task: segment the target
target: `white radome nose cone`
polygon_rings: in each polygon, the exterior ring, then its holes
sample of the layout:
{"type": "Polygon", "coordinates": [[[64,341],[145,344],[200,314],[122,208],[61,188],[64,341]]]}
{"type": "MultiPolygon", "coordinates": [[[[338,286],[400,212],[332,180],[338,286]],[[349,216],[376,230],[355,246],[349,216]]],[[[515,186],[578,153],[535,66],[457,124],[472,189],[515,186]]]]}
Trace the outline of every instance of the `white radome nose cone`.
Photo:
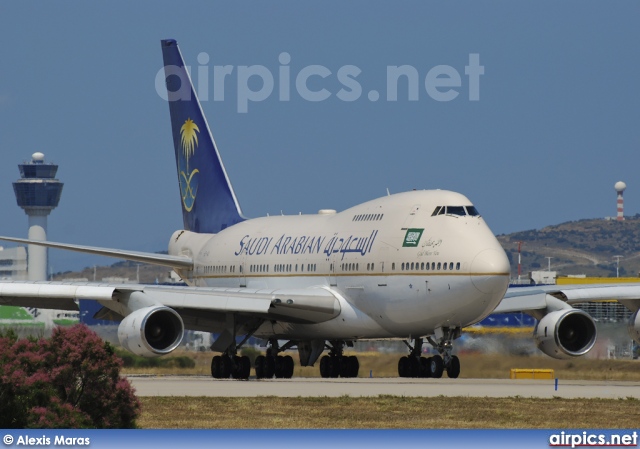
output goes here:
{"type": "Polygon", "coordinates": [[[503,293],[508,286],[510,270],[508,258],[502,249],[486,249],[477,254],[471,265],[471,278],[474,285],[480,292],[488,294],[503,293]]]}

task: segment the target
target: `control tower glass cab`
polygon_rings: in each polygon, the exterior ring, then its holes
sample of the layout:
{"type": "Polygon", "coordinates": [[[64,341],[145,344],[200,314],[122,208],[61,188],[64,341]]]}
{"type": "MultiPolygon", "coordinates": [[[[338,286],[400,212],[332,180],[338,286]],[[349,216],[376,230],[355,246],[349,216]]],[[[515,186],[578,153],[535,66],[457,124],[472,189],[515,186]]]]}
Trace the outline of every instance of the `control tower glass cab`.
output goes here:
{"type": "MultiPolygon", "coordinates": [[[[28,238],[34,240],[47,240],[47,217],[52,210],[58,206],[63,186],[62,182],[55,178],[58,169],[58,165],[44,162],[44,154],[37,152],[32,155],[32,160],[19,165],[21,178],[12,184],[14,189],[18,206],[22,208],[28,216],[29,222],[29,231],[28,238]]],[[[28,245],[28,280],[46,280],[47,264],[47,252],[45,247],[33,245],[28,245]]]]}
{"type": "Polygon", "coordinates": [[[29,214],[28,209],[43,209],[47,210],[47,214],[58,205],[61,195],[63,184],[55,178],[58,169],[58,165],[44,162],[44,155],[41,153],[35,153],[32,157],[32,161],[27,163],[19,164],[19,168],[21,179],[13,183],[14,190],[16,197],[18,206],[24,209],[27,214],[29,214]]]}

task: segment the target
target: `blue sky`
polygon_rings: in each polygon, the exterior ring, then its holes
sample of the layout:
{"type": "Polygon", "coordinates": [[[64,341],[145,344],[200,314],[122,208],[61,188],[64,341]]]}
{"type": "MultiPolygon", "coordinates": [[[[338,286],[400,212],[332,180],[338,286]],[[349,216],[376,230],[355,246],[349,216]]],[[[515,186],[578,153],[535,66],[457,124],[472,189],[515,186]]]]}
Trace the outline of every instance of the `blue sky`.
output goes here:
{"type": "MultiPolygon", "coordinates": [[[[20,176],[16,165],[38,150],[60,165],[58,176],[65,184],[60,205],[49,217],[49,240],[146,251],[165,250],[170,233],[182,225],[168,108],[156,91],[155,78],[162,65],[160,38],[177,38],[186,62],[196,68],[199,53],[209,54],[209,64],[200,65],[212,74],[214,65],[235,67],[225,86],[225,101],[213,101],[213,79],[209,79],[210,99],[202,104],[245,215],[314,213],[321,208],[343,209],[390,192],[438,188],[459,191],[472,200],[496,234],[541,227],[571,220],[615,215],[615,182],[624,179],[626,214],[640,213],[640,183],[636,181],[640,157],[640,51],[639,2],[389,2],[165,2],[6,2],[0,3],[0,155],[0,185],[1,235],[27,236],[27,217],[16,205],[11,183],[20,176]],[[274,76],[276,88],[264,101],[248,103],[248,113],[238,113],[238,66],[264,65],[274,76]],[[462,75],[456,99],[440,102],[429,96],[424,84],[430,70],[445,64],[462,75]],[[414,67],[419,77],[418,101],[408,101],[406,83],[399,84],[397,101],[386,100],[387,67],[403,65],[414,67]],[[311,77],[307,83],[311,90],[327,89],[332,95],[322,102],[305,101],[295,90],[295,76],[308,65],[323,65],[332,73],[325,78],[311,77]],[[340,101],[337,73],[342,66],[357,66],[362,94],[356,101],[340,101]],[[469,77],[464,74],[471,54],[478,54],[485,73],[480,77],[479,101],[469,101],[469,77]],[[291,101],[278,100],[279,55],[290,54],[291,101]],[[378,102],[368,99],[371,89],[381,93],[378,102]]],[[[51,250],[50,260],[56,272],[113,260],[51,250]]],[[[248,86],[257,91],[262,85],[255,77],[248,86]]]]}

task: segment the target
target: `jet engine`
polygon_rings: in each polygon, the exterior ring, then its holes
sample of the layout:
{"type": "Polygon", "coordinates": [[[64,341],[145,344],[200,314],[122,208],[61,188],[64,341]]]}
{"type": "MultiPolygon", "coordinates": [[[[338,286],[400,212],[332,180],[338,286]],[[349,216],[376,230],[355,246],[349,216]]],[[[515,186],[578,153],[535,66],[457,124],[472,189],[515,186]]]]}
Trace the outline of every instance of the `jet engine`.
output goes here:
{"type": "Polygon", "coordinates": [[[118,338],[123,347],[135,354],[146,357],[153,357],[167,354],[176,349],[182,341],[184,330],[184,324],[178,313],[172,309],[164,306],[153,306],[136,310],[124,318],[118,328],[118,338]]]}
{"type": "Polygon", "coordinates": [[[558,359],[563,359],[585,355],[595,344],[597,332],[594,320],[585,312],[578,309],[571,308],[558,310],[545,315],[537,324],[534,330],[534,338],[539,349],[549,356],[558,359]]]}
{"type": "Polygon", "coordinates": [[[629,318],[628,327],[628,331],[630,336],[636,343],[640,344],[640,310],[638,310],[629,318]]]}

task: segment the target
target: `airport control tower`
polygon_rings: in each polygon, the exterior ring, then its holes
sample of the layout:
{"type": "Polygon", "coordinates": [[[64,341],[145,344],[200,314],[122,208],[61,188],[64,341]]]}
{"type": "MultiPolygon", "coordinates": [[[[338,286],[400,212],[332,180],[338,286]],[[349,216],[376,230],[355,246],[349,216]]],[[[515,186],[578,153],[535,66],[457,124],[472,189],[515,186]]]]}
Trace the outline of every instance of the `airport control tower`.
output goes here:
{"type": "MultiPolygon", "coordinates": [[[[31,162],[20,164],[19,167],[21,178],[13,184],[18,206],[23,208],[28,217],[29,229],[28,238],[34,240],[47,240],[47,217],[52,210],[58,206],[64,184],[55,178],[59,165],[44,162],[44,154],[37,152],[32,155],[31,162]]],[[[44,246],[28,245],[28,281],[39,281],[47,279],[47,250],[44,246]]]]}

